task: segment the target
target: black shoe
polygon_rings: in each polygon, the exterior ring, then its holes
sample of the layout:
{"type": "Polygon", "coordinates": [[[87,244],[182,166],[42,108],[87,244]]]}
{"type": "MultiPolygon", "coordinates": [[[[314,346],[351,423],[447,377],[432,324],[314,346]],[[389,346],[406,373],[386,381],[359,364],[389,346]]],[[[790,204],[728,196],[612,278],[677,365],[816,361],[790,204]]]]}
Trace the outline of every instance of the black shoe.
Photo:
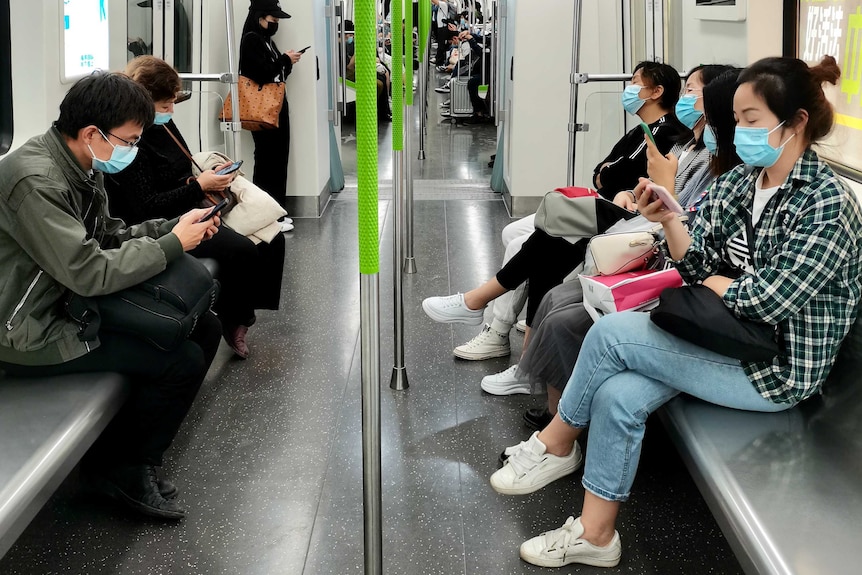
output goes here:
{"type": "MultiPolygon", "coordinates": [[[[170,520],[178,520],[185,517],[185,511],[179,507],[174,499],[166,499],[160,492],[159,481],[154,467],[150,465],[133,465],[117,467],[107,470],[102,474],[93,476],[95,486],[104,493],[143,514],[153,517],[170,520]]],[[[176,487],[162,479],[162,487],[172,487],[175,494],[176,487]]]]}
{"type": "MultiPolygon", "coordinates": [[[[92,465],[91,466],[85,458],[81,465],[81,474],[82,478],[88,485],[97,486],[102,480],[101,478],[105,473],[92,465]]],[[[178,489],[172,481],[161,476],[157,481],[158,490],[162,497],[167,500],[172,500],[177,498],[178,494],[178,489]]]]}
{"type": "Polygon", "coordinates": [[[553,416],[545,406],[541,408],[532,408],[525,411],[523,415],[523,419],[526,427],[530,429],[541,431],[552,421],[553,416]]]}

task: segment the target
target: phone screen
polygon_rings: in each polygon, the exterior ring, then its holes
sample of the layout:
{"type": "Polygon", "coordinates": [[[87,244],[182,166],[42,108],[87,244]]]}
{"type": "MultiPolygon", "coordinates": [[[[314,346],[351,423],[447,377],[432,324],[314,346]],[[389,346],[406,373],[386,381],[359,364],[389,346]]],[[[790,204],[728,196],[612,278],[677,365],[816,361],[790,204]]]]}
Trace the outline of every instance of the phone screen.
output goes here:
{"type": "Polygon", "coordinates": [[[217,175],[224,175],[229,174],[239,169],[243,162],[244,161],[240,160],[227,167],[217,171],[216,172],[217,175]]]}
{"type": "Polygon", "coordinates": [[[197,223],[201,223],[208,220],[212,218],[222,209],[227,205],[229,199],[224,198],[217,204],[202,218],[197,223]]]}

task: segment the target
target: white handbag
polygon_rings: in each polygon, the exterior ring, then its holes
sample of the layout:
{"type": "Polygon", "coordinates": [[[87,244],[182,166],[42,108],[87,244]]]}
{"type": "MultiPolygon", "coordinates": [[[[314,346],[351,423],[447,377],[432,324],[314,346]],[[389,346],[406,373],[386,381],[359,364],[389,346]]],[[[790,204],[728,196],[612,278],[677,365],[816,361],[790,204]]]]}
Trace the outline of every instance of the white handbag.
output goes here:
{"type": "Polygon", "coordinates": [[[656,252],[660,239],[657,231],[624,232],[596,235],[592,238],[588,245],[589,256],[593,263],[596,272],[601,275],[613,275],[645,268],[656,252]]]}

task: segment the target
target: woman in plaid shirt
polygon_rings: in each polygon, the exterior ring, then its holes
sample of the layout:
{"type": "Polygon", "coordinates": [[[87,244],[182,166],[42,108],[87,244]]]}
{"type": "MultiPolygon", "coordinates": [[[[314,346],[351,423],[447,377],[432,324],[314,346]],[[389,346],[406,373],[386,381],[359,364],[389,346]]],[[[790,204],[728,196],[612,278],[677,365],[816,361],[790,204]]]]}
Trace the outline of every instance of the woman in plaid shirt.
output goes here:
{"type": "Polygon", "coordinates": [[[858,234],[862,226],[862,213],[854,196],[810,147],[832,128],[833,112],[821,89],[824,80],[834,84],[841,73],[834,59],[828,56],[815,68],[792,58],[766,58],[743,70],[734,99],[736,151],[749,168],[739,167],[720,177],[688,232],[674,214],[642,193],[647,179],[635,189],[640,213],[663,225],[669,255],[688,284],[701,283],[716,292],[736,316],[777,326],[782,350],[771,362],[744,362],[714,353],[661,330],[642,313],[617,313],[601,318],[587,335],[554,419],[546,428],[515,448],[509,448],[507,463],[490,478],[493,489],[504,494],[529,494],[580,467],[580,454],[572,445],[585,427],[591,426],[583,481],[585,496],[581,516],[521,544],[520,555],[526,562],[549,567],[578,563],[610,567],[618,564],[622,550],[615,524],[620,502],[627,500],[637,467],[646,417],[680,392],[720,405],[749,411],[774,412],[787,409],[819,391],[854,320],[860,295],[858,234]],[[738,279],[722,276],[718,270],[729,265],[741,271],[738,279]],[[747,238],[745,221],[751,217],[755,238],[747,238]]]}

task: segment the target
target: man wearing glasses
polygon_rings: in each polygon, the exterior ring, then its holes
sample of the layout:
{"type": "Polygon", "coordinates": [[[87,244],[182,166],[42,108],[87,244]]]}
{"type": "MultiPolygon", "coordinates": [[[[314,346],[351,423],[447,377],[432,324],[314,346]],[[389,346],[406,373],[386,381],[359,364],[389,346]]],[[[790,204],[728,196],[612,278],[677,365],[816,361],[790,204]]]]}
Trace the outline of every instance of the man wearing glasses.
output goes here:
{"type": "Polygon", "coordinates": [[[103,173],[117,173],[134,160],[142,131],[154,121],[154,104],[145,89],[122,75],[96,73],[75,83],[61,103],[59,119],[45,134],[32,138],[0,162],[0,347],[0,370],[13,377],[43,377],[70,373],[117,372],[128,375],[133,383],[129,400],[85,456],[81,467],[91,483],[106,494],[147,515],[174,521],[185,516],[176,499],[177,487],[157,475],[164,453],[172,442],[214,357],[221,335],[220,323],[212,314],[203,315],[189,339],[173,352],[162,351],[135,337],[114,333],[101,333],[95,342],[80,339],[79,328],[64,312],[63,303],[70,292],[86,296],[106,295],[137,284],[163,271],[167,264],[217,232],[218,217],[199,223],[208,210],[196,209],[172,221],[152,220],[130,227],[109,215],[103,173]]]}

